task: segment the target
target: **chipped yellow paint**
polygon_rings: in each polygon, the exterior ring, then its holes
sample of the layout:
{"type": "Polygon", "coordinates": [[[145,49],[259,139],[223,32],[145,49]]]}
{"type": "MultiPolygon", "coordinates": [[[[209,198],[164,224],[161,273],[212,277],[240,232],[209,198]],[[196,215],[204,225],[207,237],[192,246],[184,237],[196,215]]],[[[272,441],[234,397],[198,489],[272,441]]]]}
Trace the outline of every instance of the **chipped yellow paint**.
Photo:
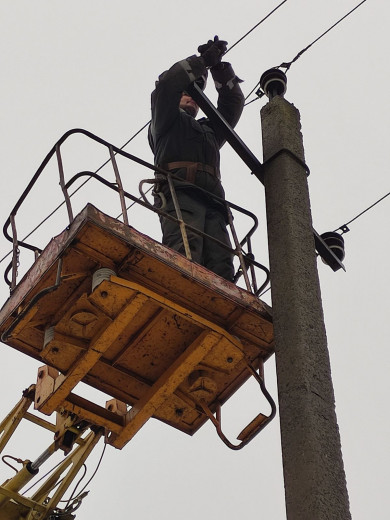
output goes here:
{"type": "Polygon", "coordinates": [[[102,333],[90,346],[80,359],[73,366],[67,374],[59,386],[46,400],[39,404],[39,410],[44,413],[49,414],[53,413],[61,404],[72,390],[83,378],[118,337],[141,308],[147,300],[147,297],[141,294],[137,294],[124,308],[102,333]]]}
{"type": "Polygon", "coordinates": [[[221,335],[211,331],[204,331],[200,335],[176,360],[170,367],[156,382],[143,397],[126,415],[126,425],[118,436],[113,440],[112,444],[116,447],[120,449],[133,437],[162,404],[166,401],[179,385],[191,372],[215,345],[221,341],[221,335]]]}
{"type": "Polygon", "coordinates": [[[239,340],[224,329],[216,324],[198,314],[191,311],[169,299],[135,282],[130,281],[114,276],[110,276],[110,282],[118,285],[123,286],[143,294],[157,302],[163,307],[167,308],[181,315],[186,319],[195,323],[203,327],[214,331],[225,338],[239,349],[241,348],[241,343],[239,340]]]}

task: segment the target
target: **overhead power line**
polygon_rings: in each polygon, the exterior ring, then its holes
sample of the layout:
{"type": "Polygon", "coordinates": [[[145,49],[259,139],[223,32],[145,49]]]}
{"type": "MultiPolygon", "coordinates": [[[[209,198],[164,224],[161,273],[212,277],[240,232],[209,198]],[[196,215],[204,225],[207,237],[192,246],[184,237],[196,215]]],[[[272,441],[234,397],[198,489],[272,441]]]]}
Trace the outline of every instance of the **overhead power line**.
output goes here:
{"type": "Polygon", "coordinates": [[[286,71],[288,71],[292,64],[295,62],[310,48],[322,38],[349,16],[363,4],[367,1],[363,0],[362,1],[341,18],[324,32],[312,42],[298,53],[290,62],[284,62],[276,68],[282,68],[280,67],[286,68],[286,71]]]}
{"type": "MultiPolygon", "coordinates": [[[[336,22],[313,41],[298,53],[292,60],[288,62],[284,62],[274,68],[285,68],[286,72],[290,69],[291,65],[297,61],[300,57],[316,43],[344,20],[349,16],[363,4],[367,1],[363,0],[347,13],[343,16],[336,22]]],[[[259,80],[254,87],[246,97],[245,100],[247,100],[260,84],[259,80]]],[[[264,94],[262,93],[255,98],[247,103],[246,102],[246,106],[250,104],[259,99],[264,94]]]]}
{"type": "Polygon", "coordinates": [[[277,10],[285,3],[288,1],[284,0],[277,6],[271,11],[261,20],[237,41],[232,45],[229,48],[226,52],[225,55],[229,52],[244,39],[253,31],[267,19],[277,10]]]}
{"type": "Polygon", "coordinates": [[[343,232],[340,234],[343,234],[349,231],[350,231],[348,225],[357,220],[360,217],[382,201],[387,197],[390,195],[389,191],[387,194],[381,197],[381,198],[361,212],[353,218],[335,230],[336,231],[340,230],[343,232]]]}
{"type": "MultiPolygon", "coordinates": [[[[360,217],[382,201],[387,197],[390,196],[390,192],[387,193],[387,194],[383,196],[374,203],[372,204],[353,218],[341,226],[334,230],[334,232],[341,231],[341,235],[350,231],[349,227],[348,227],[351,223],[355,221],[360,217]]],[[[271,286],[269,286],[269,287],[259,294],[259,297],[263,296],[266,293],[270,290],[271,290],[271,286]]]]}

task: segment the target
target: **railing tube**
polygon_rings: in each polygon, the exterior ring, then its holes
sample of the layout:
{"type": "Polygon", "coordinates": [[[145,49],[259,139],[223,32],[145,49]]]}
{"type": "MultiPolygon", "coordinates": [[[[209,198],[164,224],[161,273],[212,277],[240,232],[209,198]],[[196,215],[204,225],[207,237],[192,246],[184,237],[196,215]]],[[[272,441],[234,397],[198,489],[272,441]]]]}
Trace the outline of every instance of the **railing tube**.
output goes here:
{"type": "Polygon", "coordinates": [[[125,200],[123,187],[116,160],[112,145],[110,145],[109,148],[110,156],[113,167],[115,174],[116,182],[118,187],[118,191],[119,195],[123,218],[125,225],[129,225],[127,210],[125,200]]]}
{"type": "Polygon", "coordinates": [[[65,200],[66,205],[70,224],[73,222],[73,215],[70,198],[67,190],[65,184],[64,173],[62,159],[60,151],[60,147],[58,143],[55,148],[59,170],[60,184],[65,200]]]}
{"type": "Polygon", "coordinates": [[[245,281],[247,289],[250,293],[251,289],[251,286],[246,267],[245,262],[237,235],[236,233],[230,208],[227,207],[228,218],[229,224],[235,245],[236,253],[239,259],[242,271],[245,281]]]}
{"type": "Polygon", "coordinates": [[[10,214],[10,220],[12,232],[13,245],[12,260],[12,272],[11,285],[10,289],[11,291],[15,288],[16,284],[17,274],[19,255],[19,250],[18,246],[17,233],[14,214],[10,214]]]}

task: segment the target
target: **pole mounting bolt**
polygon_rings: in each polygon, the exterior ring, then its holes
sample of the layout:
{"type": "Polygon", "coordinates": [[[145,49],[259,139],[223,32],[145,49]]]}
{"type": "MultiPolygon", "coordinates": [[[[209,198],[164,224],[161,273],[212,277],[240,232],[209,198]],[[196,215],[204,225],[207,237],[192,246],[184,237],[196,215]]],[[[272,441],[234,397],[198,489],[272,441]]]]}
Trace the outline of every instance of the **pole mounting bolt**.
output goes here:
{"type": "Polygon", "coordinates": [[[269,99],[271,99],[277,95],[282,96],[285,94],[287,86],[287,78],[285,73],[279,69],[273,68],[268,70],[263,73],[260,79],[260,86],[269,99]]]}

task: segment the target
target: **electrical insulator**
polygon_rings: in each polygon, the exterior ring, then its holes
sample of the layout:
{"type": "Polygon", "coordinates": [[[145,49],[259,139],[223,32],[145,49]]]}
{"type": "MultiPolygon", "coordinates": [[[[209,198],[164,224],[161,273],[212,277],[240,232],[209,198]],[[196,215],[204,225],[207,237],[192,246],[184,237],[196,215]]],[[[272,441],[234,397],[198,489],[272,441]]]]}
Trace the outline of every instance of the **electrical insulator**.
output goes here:
{"type": "Polygon", "coordinates": [[[343,260],[345,256],[344,239],[339,233],[335,232],[328,232],[321,234],[321,237],[326,244],[329,248],[340,261],[344,261],[343,260]]]}
{"type": "Polygon", "coordinates": [[[277,95],[282,96],[285,94],[287,85],[287,79],[286,75],[283,71],[273,68],[268,70],[263,73],[260,79],[260,86],[269,99],[271,99],[277,95]]]}

